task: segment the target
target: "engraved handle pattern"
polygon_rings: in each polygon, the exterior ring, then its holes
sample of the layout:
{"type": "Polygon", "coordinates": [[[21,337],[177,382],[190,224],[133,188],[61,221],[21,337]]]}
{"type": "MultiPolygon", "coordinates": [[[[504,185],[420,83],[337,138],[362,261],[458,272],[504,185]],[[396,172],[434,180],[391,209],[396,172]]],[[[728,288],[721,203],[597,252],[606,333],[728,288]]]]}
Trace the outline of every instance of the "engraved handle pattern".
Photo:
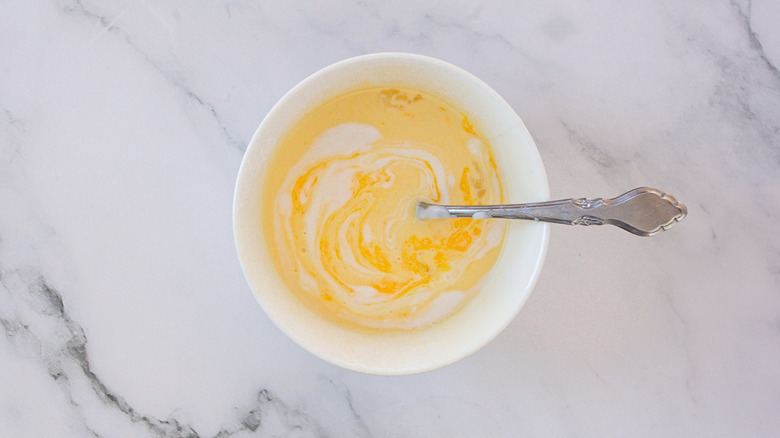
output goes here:
{"type": "Polygon", "coordinates": [[[522,219],[583,226],[612,224],[640,236],[652,236],[670,228],[687,215],[687,208],[672,196],[655,188],[639,187],[612,199],[590,198],[567,199],[537,203],[488,206],[438,206],[422,203],[418,210],[419,217],[426,217],[425,210],[444,209],[444,215],[439,210],[432,218],[461,217],[522,219]]]}

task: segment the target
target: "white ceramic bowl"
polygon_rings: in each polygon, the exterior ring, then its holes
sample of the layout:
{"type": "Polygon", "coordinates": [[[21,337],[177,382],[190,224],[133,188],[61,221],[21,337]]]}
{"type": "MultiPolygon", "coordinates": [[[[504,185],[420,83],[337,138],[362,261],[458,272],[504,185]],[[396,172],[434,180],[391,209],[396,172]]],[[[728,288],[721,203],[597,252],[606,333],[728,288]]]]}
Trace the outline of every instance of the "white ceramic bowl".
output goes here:
{"type": "Polygon", "coordinates": [[[540,272],[548,243],[548,225],[515,220],[510,226],[503,250],[491,277],[481,292],[462,309],[431,328],[408,332],[368,333],[348,329],[326,321],[308,308],[291,292],[278,274],[267,250],[262,221],[261,189],[269,160],[279,141],[297,120],[315,107],[335,96],[359,88],[390,85],[414,88],[438,96],[466,113],[488,141],[496,159],[500,176],[509,202],[516,203],[548,200],[549,190],[543,165],[533,139],[516,113],[494,90],[470,73],[440,60],[418,55],[399,53],[381,53],[354,57],[329,66],[312,75],[290,90],[272,109],[260,125],[249,145],[240,168],[234,199],[234,231],[237,250],[244,273],[258,301],[275,324],[303,348],[331,363],[364,373],[387,375],[413,374],[446,366],[474,352],[498,335],[511,321],[527,299],[540,272]]]}

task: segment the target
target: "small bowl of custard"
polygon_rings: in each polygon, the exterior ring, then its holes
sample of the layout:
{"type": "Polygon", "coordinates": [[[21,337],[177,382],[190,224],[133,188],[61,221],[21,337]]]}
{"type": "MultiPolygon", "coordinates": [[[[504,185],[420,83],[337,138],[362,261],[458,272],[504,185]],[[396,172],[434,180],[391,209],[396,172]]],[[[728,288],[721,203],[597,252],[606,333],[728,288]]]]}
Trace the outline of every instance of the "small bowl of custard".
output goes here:
{"type": "Polygon", "coordinates": [[[249,285],[265,312],[281,330],[309,352],[338,366],[369,374],[390,375],[413,374],[440,368],[468,356],[492,340],[511,322],[529,295],[542,267],[548,240],[548,224],[494,219],[418,219],[415,212],[420,202],[455,205],[480,205],[545,201],[550,195],[544,168],[535,143],[517,114],[493,89],[465,70],[435,58],[403,53],[378,53],[347,59],[316,72],[289,91],[268,113],[250,142],[240,168],[234,198],[234,234],[239,258],[249,285]]]}

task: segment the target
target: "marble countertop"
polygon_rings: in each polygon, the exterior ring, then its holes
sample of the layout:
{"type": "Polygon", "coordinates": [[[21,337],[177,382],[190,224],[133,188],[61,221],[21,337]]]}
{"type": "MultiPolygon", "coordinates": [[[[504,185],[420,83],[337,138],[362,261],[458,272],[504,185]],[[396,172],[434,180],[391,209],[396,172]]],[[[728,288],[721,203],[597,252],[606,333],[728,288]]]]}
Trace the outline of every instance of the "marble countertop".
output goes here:
{"type": "Polygon", "coordinates": [[[0,437],[410,437],[777,436],[780,426],[780,70],[780,5],[770,0],[619,2],[360,2],[143,1],[37,0],[2,1],[0,19],[0,437]],[[518,112],[535,138],[548,173],[552,197],[613,196],[643,184],[667,190],[688,206],[688,218],[671,230],[653,238],[639,238],[612,227],[553,227],[546,264],[533,294],[513,323],[487,347],[450,367],[416,376],[378,378],[337,368],[305,352],[275,327],[257,305],[240,270],[232,240],[232,193],[243,151],[264,115],[289,88],[321,67],[350,56],[381,51],[406,51],[438,57],[469,70],[496,89],[518,112]]]}

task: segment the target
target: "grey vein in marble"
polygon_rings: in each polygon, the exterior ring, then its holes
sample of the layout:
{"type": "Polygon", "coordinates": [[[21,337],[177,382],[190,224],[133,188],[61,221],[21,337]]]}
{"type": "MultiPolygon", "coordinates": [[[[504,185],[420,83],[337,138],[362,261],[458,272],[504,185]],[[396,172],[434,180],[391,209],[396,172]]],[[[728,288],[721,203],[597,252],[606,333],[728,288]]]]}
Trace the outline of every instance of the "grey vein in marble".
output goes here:
{"type": "Polygon", "coordinates": [[[135,51],[156,71],[169,83],[181,92],[190,100],[194,102],[208,113],[216,124],[218,129],[225,140],[230,145],[244,152],[248,141],[238,140],[233,134],[229,132],[215,106],[202,97],[180,79],[172,74],[134,42],[129,34],[115,24],[116,19],[110,19],[85,7],[81,0],[69,0],[62,9],[66,14],[85,17],[97,21],[106,31],[118,35],[130,47],[135,51]]]}
{"type": "MultiPolygon", "coordinates": [[[[7,109],[0,109],[3,113],[0,116],[0,145],[5,142],[6,148],[0,148],[0,164],[9,165],[19,156],[21,149],[21,145],[17,136],[25,132],[25,126],[23,122],[15,116],[12,112],[7,109]]],[[[7,171],[0,173],[0,180],[7,176],[7,171]]]]}
{"type": "MultiPolygon", "coordinates": [[[[427,22],[430,23],[432,28],[441,27],[449,27],[454,28],[473,36],[479,41],[497,42],[514,53],[522,56],[525,60],[536,62],[527,56],[522,52],[518,50],[518,47],[514,44],[501,33],[486,33],[475,29],[468,26],[468,23],[461,23],[448,18],[431,14],[425,16],[427,22]]],[[[479,9],[474,9],[469,15],[469,20],[476,20],[479,16],[479,9]]]]}
{"type": "Polygon", "coordinates": [[[352,431],[359,437],[369,437],[372,435],[368,426],[356,408],[351,391],[347,388],[340,389],[334,381],[330,379],[326,379],[329,385],[338,391],[343,393],[350,413],[354,421],[354,427],[352,431]]]}
{"type": "Polygon", "coordinates": [[[757,53],[766,65],[769,70],[776,78],[780,79],[780,70],[777,69],[769,59],[764,51],[763,46],[757,34],[753,31],[751,22],[752,6],[752,0],[747,0],[747,11],[743,10],[742,6],[738,4],[735,0],[731,0],[730,3],[736,9],[749,40],[751,46],[757,53]]]}
{"type": "Polygon", "coordinates": [[[669,307],[675,316],[679,321],[682,332],[680,338],[682,345],[681,349],[683,353],[686,366],[686,373],[684,377],[685,388],[688,396],[694,405],[697,401],[692,383],[695,376],[695,364],[690,349],[690,324],[679,310],[675,302],[672,292],[665,287],[660,292],[664,297],[669,307]]]}
{"type": "Polygon", "coordinates": [[[606,180],[616,184],[625,186],[631,184],[631,181],[623,181],[627,178],[625,165],[629,160],[617,158],[611,154],[604,148],[599,146],[579,131],[575,129],[568,123],[559,117],[559,121],[570,141],[579,146],[579,150],[587,160],[593,163],[593,168],[606,180]]]}
{"type": "MultiPolygon", "coordinates": [[[[83,427],[95,437],[104,436],[91,428],[86,414],[82,408],[84,401],[74,394],[76,387],[85,381],[104,407],[122,413],[129,423],[141,425],[151,436],[177,438],[198,438],[203,437],[194,428],[175,419],[161,419],[138,412],[120,395],[113,392],[91,368],[87,347],[88,342],[83,329],[68,314],[61,295],[40,275],[26,282],[19,271],[0,270],[0,284],[17,304],[24,303],[27,307],[13,312],[11,304],[0,307],[0,325],[7,339],[16,348],[34,356],[36,360],[45,365],[49,376],[56,381],[69,400],[72,408],[80,412],[83,417],[83,427]],[[49,329],[57,334],[57,341],[52,343],[52,333],[40,332],[41,319],[45,319],[49,329]]],[[[266,420],[273,416],[289,431],[297,431],[313,437],[326,437],[326,433],[320,425],[303,411],[290,406],[267,389],[259,390],[253,404],[244,408],[235,424],[225,425],[214,438],[227,438],[247,431],[254,432],[263,431],[266,420]]],[[[350,409],[355,412],[350,400],[350,409]]]]}

